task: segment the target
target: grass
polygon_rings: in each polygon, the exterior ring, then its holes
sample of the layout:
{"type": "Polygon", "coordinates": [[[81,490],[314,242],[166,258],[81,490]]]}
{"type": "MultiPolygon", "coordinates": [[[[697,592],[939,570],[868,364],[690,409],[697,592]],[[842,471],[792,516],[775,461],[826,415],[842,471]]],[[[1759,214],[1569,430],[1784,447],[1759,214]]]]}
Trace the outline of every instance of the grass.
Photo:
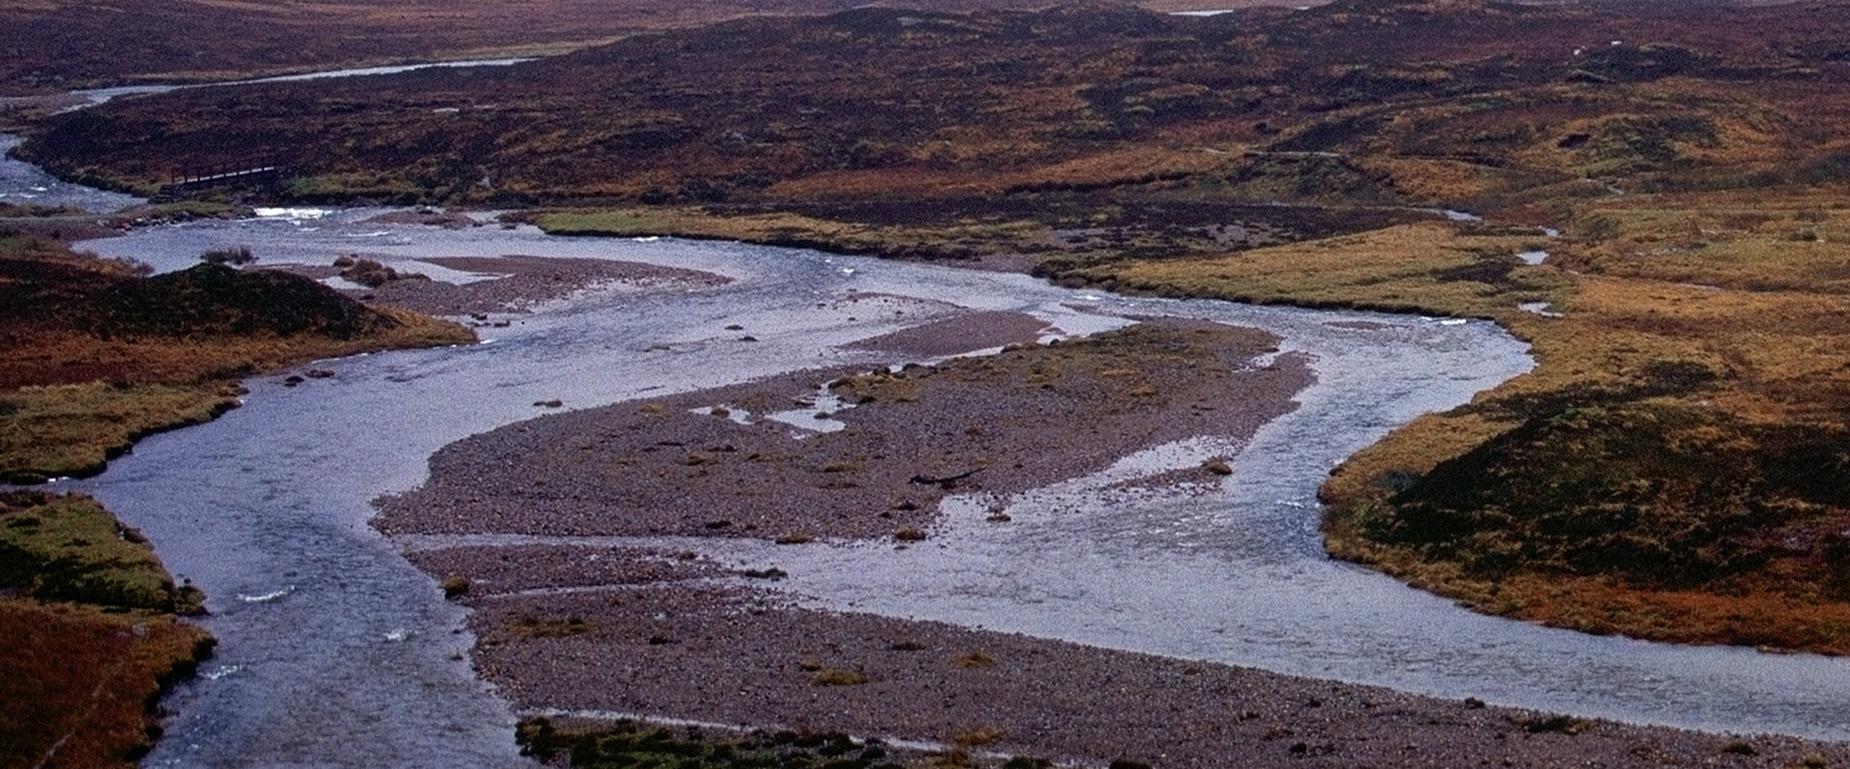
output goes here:
{"type": "Polygon", "coordinates": [[[527,639],[566,638],[597,632],[598,626],[594,623],[575,616],[565,618],[549,617],[533,617],[529,616],[518,619],[512,629],[512,633],[527,639]]]}
{"type": "Polygon", "coordinates": [[[1492,317],[1510,315],[1518,298],[1560,298],[1566,285],[1554,270],[1529,269],[1513,257],[1536,243],[1534,235],[1468,233],[1448,224],[1434,222],[1400,226],[1353,235],[1211,257],[1105,264],[1065,272],[1059,277],[1128,292],[1229,299],[1254,303],[1279,303],[1492,317]]]}
{"type": "Polygon", "coordinates": [[[1212,258],[1112,264],[1081,270],[1077,277],[1125,290],[1319,306],[1340,306],[1494,318],[1530,343],[1540,366],[1460,409],[1416,421],[1344,463],[1325,486],[1327,547],[1334,555],[1368,564],[1486,611],[1590,631],[1686,642],[1749,644],[1850,654],[1850,575],[1844,574],[1840,533],[1850,511],[1840,480],[1850,471],[1850,340],[1841,320],[1850,305],[1842,273],[1850,247],[1790,235],[1803,226],[1826,234],[1850,223],[1850,214],[1820,207],[1817,191],[1795,190],[1781,196],[1686,195],[1588,202],[1570,214],[1574,238],[1545,243],[1553,255],[1547,267],[1525,267],[1508,255],[1534,247],[1533,237],[1458,225],[1419,225],[1212,258]],[[1547,301],[1566,311],[1564,319],[1540,318],[1514,310],[1518,301],[1547,301]]]}
{"type": "Polygon", "coordinates": [[[845,669],[824,669],[815,672],[811,679],[811,685],[818,687],[833,687],[856,686],[866,684],[869,679],[863,674],[857,671],[845,669]]]}
{"type": "Polygon", "coordinates": [[[204,631],[168,615],[112,612],[89,606],[0,599],[0,634],[8,639],[6,655],[0,655],[0,765],[72,768],[133,767],[160,731],[150,709],[165,686],[188,675],[210,651],[211,641],[204,631]]]}
{"type": "Polygon", "coordinates": [[[159,693],[171,683],[188,675],[211,652],[211,636],[174,615],[197,610],[202,597],[191,588],[178,588],[145,541],[88,497],[13,491],[0,496],[0,606],[0,636],[7,639],[7,653],[0,656],[0,766],[130,767],[160,732],[153,710],[159,693]]]}
{"type": "MultiPolygon", "coordinates": [[[[144,185],[178,168],[276,153],[305,175],[284,197],[350,200],[354,195],[512,206],[564,206],[527,215],[553,233],[718,238],[899,257],[972,260],[1121,291],[1489,318],[1531,343],[1539,367],[1452,412],[1421,418],[1343,464],[1324,487],[1328,549],[1485,610],[1598,632],[1850,653],[1843,631],[1846,501],[1816,480],[1844,478],[1850,396],[1850,218],[1842,204],[1850,178],[1850,98],[1835,67],[1850,14],[1826,3],[1801,16],[1780,10],[1531,5],[1518,10],[1492,3],[1343,4],[1299,13],[1203,21],[1116,9],[1070,9],[1024,18],[995,12],[898,21],[913,11],[873,10],[790,23],[754,21],[634,39],[513,71],[434,74],[385,84],[323,83],[293,94],[196,92],[122,102],[45,122],[22,151],[62,173],[144,185]],[[1500,225],[1442,222],[1433,208],[1475,209],[1500,225]],[[976,79],[950,61],[977,61],[1008,78],[976,79]],[[1588,40],[1650,40],[1568,54],[1588,40]],[[1546,265],[1523,265],[1515,253],[1548,249],[1546,265]],[[1545,318],[1518,308],[1539,301],[1564,315],[1545,318]],[[1543,223],[1566,231],[1558,241],[1537,234],[1543,223]],[[867,77],[833,78],[845,66],[867,77]]],[[[905,378],[846,382],[838,389],[856,400],[905,400],[905,378]]],[[[1112,403],[1146,400],[1159,392],[1136,377],[1110,378],[1112,403]]],[[[1022,384],[1059,389],[1077,380],[1058,368],[1020,372],[1022,384]]]]}
{"type": "Polygon", "coordinates": [[[0,478],[20,482],[93,474],[144,435],[208,421],[238,404],[240,378],[306,361],[384,349],[467,343],[474,335],[454,324],[391,308],[369,308],[302,278],[276,273],[249,273],[209,264],[157,277],[144,277],[122,264],[72,254],[59,244],[23,238],[0,238],[0,294],[20,311],[0,315],[0,336],[9,342],[10,355],[0,366],[0,478]]]}
{"type": "Polygon", "coordinates": [[[49,477],[90,475],[102,471],[108,459],[128,449],[138,439],[154,432],[207,422],[236,405],[236,391],[221,384],[197,385],[116,385],[100,381],[77,384],[26,387],[0,395],[0,467],[0,477],[13,482],[36,482],[49,477]]]}
{"type": "Polygon", "coordinates": [[[89,497],[51,495],[34,492],[12,492],[0,496],[0,589],[11,589],[41,601],[59,601],[173,613],[199,610],[198,592],[178,588],[140,534],[116,521],[102,506],[89,497]]]}
{"type": "MultiPolygon", "coordinates": [[[[128,264],[75,254],[54,241],[0,233],[0,337],[9,349],[0,367],[0,481],[32,483],[54,476],[91,474],[148,433],[204,422],[237,405],[238,379],[295,363],[371,350],[469,342],[473,335],[458,326],[407,312],[365,307],[306,279],[277,273],[241,272],[213,263],[154,278],[128,264]]],[[[175,585],[146,542],[90,498],[23,491],[0,495],[0,637],[7,638],[7,654],[0,656],[0,766],[129,767],[160,733],[153,709],[164,686],[188,674],[210,649],[211,637],[176,616],[201,609],[198,591],[175,585]]]]}

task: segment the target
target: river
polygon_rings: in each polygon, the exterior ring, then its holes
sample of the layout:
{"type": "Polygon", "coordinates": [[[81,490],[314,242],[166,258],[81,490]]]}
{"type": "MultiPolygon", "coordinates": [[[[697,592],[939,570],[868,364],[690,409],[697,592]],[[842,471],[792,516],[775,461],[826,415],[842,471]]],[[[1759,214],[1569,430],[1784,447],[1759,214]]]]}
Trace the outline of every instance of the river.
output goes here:
{"type": "MultiPolygon", "coordinates": [[[[553,238],[530,228],[443,228],[365,223],[377,210],[291,210],[243,221],[207,221],[146,228],[81,247],[179,270],[207,249],[248,244],[266,262],[326,263],[338,255],[363,251],[402,270],[431,271],[419,257],[522,255],[621,259],[708,271],[734,278],[728,286],[668,294],[595,293],[544,307],[472,346],[370,355],[333,362],[337,377],[287,389],[271,377],[254,380],[244,406],[209,424],[147,438],[98,477],[55,486],[94,494],[150,537],[169,566],[207,591],[219,656],[168,701],[175,714],[147,766],[519,766],[511,732],[514,713],[470,672],[462,615],[398,550],[368,526],[372,498],[421,483],[430,454],[453,440],[537,415],[533,402],[558,398],[574,409],[864,360],[841,345],[903,328],[906,318],[855,317],[817,304],[853,292],[879,292],[1036,315],[1070,334],[1096,333],[1149,313],[1204,318],[1266,329],[1311,358],[1318,382],[1299,396],[1300,409],[1268,425],[1237,453],[1233,475],[1207,496],[1112,496],[1101,490],[1125,478],[1196,463],[1210,448],[1186,442],[1146,452],[1098,474],[1025,495],[1008,510],[1019,526],[980,526],[984,506],[954,497],[934,546],[897,553],[883,544],[788,548],[713,539],[690,543],[714,556],[791,572],[779,588],[806,605],[918,618],[1539,709],[1703,729],[1849,739],[1850,661],[1597,637],[1475,614],[1372,572],[1329,560],[1320,549],[1315,488],[1337,462],[1422,413],[1453,407],[1533,366],[1524,346],[1490,323],[1145,298],[1058,288],[1029,277],[729,243],[553,238]],[[722,344],[712,330],[748,321],[760,345],[722,344]]],[[[10,159],[0,166],[0,196],[42,186],[37,203],[63,203],[36,171],[10,159]]],[[[75,201],[95,191],[59,187],[75,201]]]]}

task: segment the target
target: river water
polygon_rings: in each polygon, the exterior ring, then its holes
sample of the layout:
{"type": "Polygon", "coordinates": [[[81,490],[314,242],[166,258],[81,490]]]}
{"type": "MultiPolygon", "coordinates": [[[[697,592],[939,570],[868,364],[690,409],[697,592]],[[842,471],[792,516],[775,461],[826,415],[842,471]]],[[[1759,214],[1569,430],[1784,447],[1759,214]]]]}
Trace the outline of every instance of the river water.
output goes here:
{"type": "MultiPolygon", "coordinates": [[[[1850,661],[1658,644],[1555,630],[1478,615],[1369,571],[1327,560],[1318,542],[1315,488],[1338,461],[1419,414],[1452,407],[1532,366],[1523,345],[1489,323],[1118,296],[1058,288],[1019,276],[726,243],[551,238],[531,229],[456,229],[364,223],[377,210],[289,210],[246,221],[173,224],[82,245],[91,250],[179,270],[207,249],[248,244],[265,261],[319,263],[356,251],[417,272],[422,257],[521,255],[620,259],[710,271],[735,279],[729,286],[665,293],[596,293],[549,305],[472,346],[360,356],[331,363],[337,376],[286,389],[272,377],[253,381],[244,406],[209,424],[148,438],[98,477],[55,486],[92,493],[149,536],[171,569],[206,590],[219,656],[168,702],[176,715],[147,766],[516,766],[510,709],[468,669],[462,612],[367,525],[373,498],[421,483],[430,453],[465,436],[534,416],[533,402],[558,398],[573,409],[745,381],[786,371],[874,360],[840,346],[928,319],[871,316],[828,300],[874,291],[982,309],[1030,312],[1071,334],[1095,333],[1149,314],[1199,317],[1267,329],[1310,358],[1318,381],[1299,397],[1300,409],[1266,427],[1238,452],[1232,476],[1206,492],[1119,494],[1115,483],[1195,463],[1222,448],[1188,441],[1127,458],[1116,467],[1013,500],[1011,527],[980,525],[988,500],[953,498],[932,545],[897,553],[885,545],[826,545],[796,548],[707,540],[690,543],[720,558],[789,570],[779,589],[806,605],[904,616],[1534,708],[1705,729],[1850,739],[1850,661]],[[746,324],[760,343],[737,345],[723,327],[746,324]]],[[[0,195],[43,179],[10,159],[0,166],[0,195]]]]}

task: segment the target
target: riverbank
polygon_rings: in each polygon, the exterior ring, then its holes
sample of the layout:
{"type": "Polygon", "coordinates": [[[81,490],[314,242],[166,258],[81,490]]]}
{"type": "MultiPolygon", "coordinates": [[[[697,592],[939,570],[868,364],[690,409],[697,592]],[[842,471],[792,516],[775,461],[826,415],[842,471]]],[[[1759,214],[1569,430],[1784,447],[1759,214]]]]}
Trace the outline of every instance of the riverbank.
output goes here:
{"type": "MultiPolygon", "coordinates": [[[[52,477],[94,475],[147,435],[206,422],[239,405],[242,376],[325,357],[392,348],[470,342],[474,337],[461,327],[404,311],[368,309],[308,280],[285,275],[247,274],[209,263],[168,276],[148,277],[136,265],[75,253],[60,241],[6,227],[0,231],[0,334],[10,354],[0,369],[0,480],[36,485],[52,477]]],[[[88,497],[14,490],[0,498],[0,632],[11,644],[0,660],[0,765],[43,767],[124,767],[134,765],[162,732],[160,702],[163,692],[192,675],[214,646],[211,634],[180,616],[203,613],[204,597],[190,585],[177,586],[145,537],[88,497]]]]}
{"type": "Polygon", "coordinates": [[[14,483],[37,483],[53,477],[94,475],[143,436],[207,421],[238,405],[240,377],[317,359],[385,349],[468,343],[475,339],[465,328],[406,311],[366,307],[308,279],[271,272],[243,272],[209,262],[178,272],[149,278],[133,264],[76,254],[60,242],[14,235],[0,238],[0,271],[6,311],[0,313],[0,334],[12,352],[0,372],[0,477],[14,483]]]}
{"type": "MultiPolygon", "coordinates": [[[[1325,487],[1327,548],[1334,556],[1370,565],[1485,611],[1584,631],[1680,642],[1750,645],[1840,654],[1850,649],[1850,610],[1833,527],[1850,500],[1813,479],[1842,476],[1843,403],[1850,403],[1841,325],[1847,293],[1830,271],[1844,259],[1833,235],[1846,224],[1823,205],[1828,193],[1790,189],[1747,201],[1734,192],[1582,202],[1566,216],[1565,238],[1532,228],[1464,221],[1428,222],[1206,257],[1077,262],[1043,255],[1034,270],[1060,283],[1142,294],[1493,319],[1535,346],[1540,367],[1454,412],[1427,416],[1344,463],[1325,487]],[[1684,469],[1710,465],[1710,483],[1704,488],[1684,469]],[[1676,241],[1690,227],[1708,234],[1706,241],[1676,241]]],[[[968,264],[972,239],[921,229],[903,250],[878,244],[861,225],[784,218],[767,230],[765,216],[614,214],[543,214],[536,221],[573,232],[620,234],[666,222],[753,238],[836,243],[893,257],[968,264]]],[[[978,254],[1029,248],[1009,226],[993,224],[978,254]]]]}
{"type": "Polygon", "coordinates": [[[1847,498],[1812,479],[1841,477],[1847,439],[1842,216],[1845,69],[1832,52],[1850,18],[1825,5],[1801,19],[1778,9],[1667,11],[1661,8],[1337,3],[1304,12],[1196,19],[1105,7],[956,15],[869,8],[816,19],[743,22],[630,40],[512,70],[142,99],[40,126],[26,150],[63,172],[147,185],[187,164],[228,164],[253,153],[289,156],[301,178],[278,194],[293,200],[397,200],[562,208],[521,214],[554,232],[723,238],[1032,272],[1063,283],[1162,294],[1493,319],[1536,345],[1543,367],[1467,409],[1421,421],[1345,467],[1328,487],[1330,551],[1490,611],[1605,634],[1840,653],[1850,650],[1850,579],[1841,568],[1847,498]],[[399,150],[410,137],[431,137],[427,152],[473,158],[431,178],[399,150]],[[1013,76],[984,86],[985,110],[951,59],[990,61],[1013,76]],[[211,124],[213,142],[187,140],[225,98],[242,119],[211,124]],[[353,104],[394,105],[384,122],[356,128],[347,117],[353,104]],[[789,75],[831,72],[847,60],[871,74],[862,83],[789,75]],[[532,113],[557,121],[559,132],[526,132],[532,113]],[[787,127],[790,104],[822,105],[787,127]]]}
{"type": "Polygon", "coordinates": [[[9,640],[0,660],[0,766],[110,769],[132,767],[162,733],[159,697],[175,683],[191,676],[212,651],[212,636],[180,615],[198,613],[204,599],[195,588],[177,585],[143,536],[115,519],[91,498],[14,490],[0,494],[0,634],[9,640]]]}
{"type": "MultiPolygon", "coordinates": [[[[694,293],[586,298],[517,319],[485,346],[342,361],[332,377],[297,388],[270,387],[227,421],[168,436],[91,486],[183,557],[183,567],[224,595],[285,596],[250,606],[217,626],[240,673],[182,694],[185,734],[215,734],[233,725],[302,746],[300,755],[345,755],[346,748],[282,721],[247,716],[297,696],[272,688],[283,680],[338,680],[361,709],[317,708],[405,760],[506,746],[507,735],[489,727],[434,745],[406,733],[409,724],[450,723],[476,701],[406,694],[468,669],[446,657],[469,647],[424,601],[438,601],[436,585],[349,527],[364,527],[371,496],[408,489],[424,478],[427,457],[457,440],[561,407],[660,400],[721,381],[740,382],[867,358],[859,343],[956,315],[957,309],[1026,311],[1067,332],[1114,327],[1129,318],[1181,313],[1267,328],[1318,359],[1318,381],[1229,463],[1235,475],[1219,477],[1201,463],[1234,447],[1181,445],[1158,457],[1138,457],[1066,491],[1038,492],[1004,510],[1011,522],[988,522],[987,504],[957,503],[953,525],[922,528],[928,539],[899,552],[887,535],[844,550],[825,538],[805,546],[701,535],[673,553],[745,547],[723,570],[790,572],[767,585],[828,604],[858,600],[866,611],[1027,632],[1040,636],[1466,696],[1719,729],[1733,725],[1830,735],[1836,706],[1813,719],[1815,684],[1788,689],[1785,680],[1832,681],[1831,669],[1800,658],[1749,659],[1691,650],[1611,643],[1476,617],[1323,560],[1309,497],[1331,464],[1418,414],[1448,408],[1528,367],[1521,347],[1484,324],[1116,297],[1052,287],[1025,277],[724,244],[547,238],[531,230],[409,228],[374,237],[369,212],[331,213],[310,223],[273,220],[161,229],[94,244],[107,252],[159,259],[240,242],[314,264],[351,251],[358,236],[378,258],[402,271],[429,257],[518,253],[655,262],[724,274],[736,282],[694,293]],[[177,498],[225,512],[211,541],[195,542],[196,522],[163,509],[177,498]],[[1117,617],[1110,625],[1073,625],[1071,616],[1117,617]],[[1160,480],[1170,469],[1193,472],[1180,487],[1160,480]],[[294,633],[302,625],[335,627],[331,636],[294,633]],[[312,479],[290,470],[306,461],[324,469],[312,479]],[[1172,492],[1189,496],[1172,510],[1160,502],[1172,492]],[[287,649],[287,662],[256,649],[287,649]],[[1095,553],[1138,545],[1129,555],[1095,553]],[[1740,702],[1779,703],[1743,711],[1740,702]],[[276,460],[250,464],[251,451],[276,460]]],[[[560,564],[567,576],[534,575],[528,583],[582,585],[580,571],[619,582],[633,577],[611,557],[538,546],[501,565],[504,577],[531,559],[560,564]]],[[[442,554],[432,573],[494,561],[511,551],[442,554]]],[[[234,753],[251,738],[183,740],[234,753]]],[[[573,441],[545,447],[570,461],[573,441]]],[[[519,499],[547,503],[541,487],[519,499]]],[[[814,380],[793,391],[817,398],[814,380]]],[[[683,569],[678,558],[649,569],[683,569]]]]}
{"type": "Polygon", "coordinates": [[[939,749],[1034,757],[1094,766],[1124,760],[1159,767],[1432,767],[1588,765],[1651,766],[1826,767],[1850,763],[1850,746],[1777,737],[1737,737],[1644,727],[1422,697],[1390,690],[1271,674],[1251,669],[1143,655],[927,622],[790,608],[774,595],[701,581],[657,580],[623,587],[547,594],[470,593],[471,629],[480,637],[476,664],[517,706],[541,713],[669,717],[755,730],[853,734],[945,746],[939,749]]]}

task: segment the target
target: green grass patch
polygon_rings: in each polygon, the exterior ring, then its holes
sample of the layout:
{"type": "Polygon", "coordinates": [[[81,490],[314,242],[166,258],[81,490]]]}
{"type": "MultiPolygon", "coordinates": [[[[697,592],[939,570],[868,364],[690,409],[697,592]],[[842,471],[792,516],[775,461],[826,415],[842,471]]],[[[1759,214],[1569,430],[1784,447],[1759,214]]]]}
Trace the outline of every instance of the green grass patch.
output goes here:
{"type": "Polygon", "coordinates": [[[11,492],[0,496],[0,587],[20,590],[39,600],[83,603],[97,606],[170,612],[197,610],[199,597],[195,591],[178,589],[141,534],[120,523],[92,498],[28,492],[11,492]]]}

